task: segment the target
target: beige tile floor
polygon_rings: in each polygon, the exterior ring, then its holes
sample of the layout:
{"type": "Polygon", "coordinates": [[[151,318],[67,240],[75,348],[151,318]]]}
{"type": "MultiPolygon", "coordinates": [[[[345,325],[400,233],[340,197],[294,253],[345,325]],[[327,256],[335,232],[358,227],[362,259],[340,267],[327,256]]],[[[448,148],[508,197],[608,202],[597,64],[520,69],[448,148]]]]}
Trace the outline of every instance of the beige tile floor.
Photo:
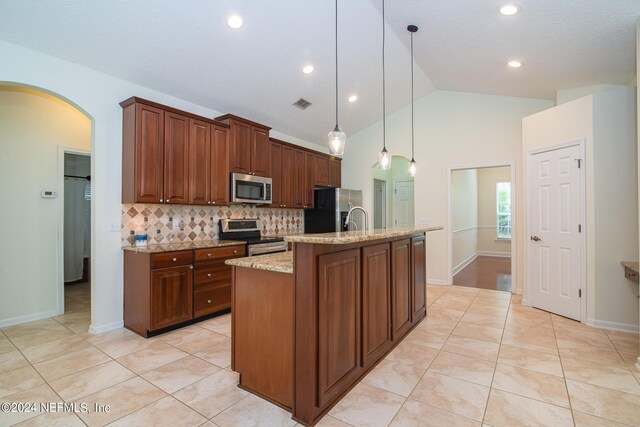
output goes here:
{"type": "MultiPolygon", "coordinates": [[[[513,426],[522,425],[571,426],[640,425],[640,371],[634,365],[638,350],[638,335],[600,330],[520,304],[520,299],[503,292],[471,288],[428,286],[428,317],[319,422],[320,426],[513,426]]],[[[80,290],[74,290],[67,298],[67,314],[0,330],[0,402],[72,402],[111,405],[110,412],[83,414],[63,413],[0,413],[0,426],[21,425],[216,426],[277,426],[296,425],[287,412],[236,387],[238,376],[230,370],[230,315],[226,315],[146,340],[123,328],[95,336],[87,333],[89,297],[80,290]]]]}

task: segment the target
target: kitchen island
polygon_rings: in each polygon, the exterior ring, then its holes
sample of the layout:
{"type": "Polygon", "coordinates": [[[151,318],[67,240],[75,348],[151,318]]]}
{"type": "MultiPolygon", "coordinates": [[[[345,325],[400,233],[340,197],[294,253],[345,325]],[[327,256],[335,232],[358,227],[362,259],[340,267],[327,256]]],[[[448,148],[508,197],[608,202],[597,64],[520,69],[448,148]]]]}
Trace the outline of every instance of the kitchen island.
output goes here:
{"type": "Polygon", "coordinates": [[[227,260],[233,267],[232,302],[232,369],[240,374],[240,387],[264,398],[292,412],[295,420],[305,425],[313,425],[426,316],[426,233],[443,227],[413,228],[288,236],[285,240],[293,243],[293,252],[227,260]]]}

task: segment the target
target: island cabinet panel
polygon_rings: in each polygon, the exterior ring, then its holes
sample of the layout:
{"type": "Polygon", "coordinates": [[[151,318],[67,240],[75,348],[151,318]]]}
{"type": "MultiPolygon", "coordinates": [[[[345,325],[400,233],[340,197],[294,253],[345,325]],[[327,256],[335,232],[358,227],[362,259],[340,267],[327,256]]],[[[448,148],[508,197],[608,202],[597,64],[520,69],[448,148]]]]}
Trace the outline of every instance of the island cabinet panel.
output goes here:
{"type": "Polygon", "coordinates": [[[189,119],[189,203],[193,205],[205,205],[210,204],[211,198],[211,126],[205,122],[189,119]]]}
{"type": "MultiPolygon", "coordinates": [[[[128,107],[135,110],[135,125],[135,166],[134,170],[135,176],[135,199],[131,200],[127,196],[123,202],[154,203],[162,203],[164,195],[164,110],[142,104],[136,104],[128,107]]],[[[123,192],[123,196],[128,194],[131,186],[127,179],[123,179],[123,192]]],[[[124,139],[125,145],[129,145],[129,137],[131,133],[125,130],[124,139]]],[[[123,153],[124,161],[126,164],[128,151],[126,146],[123,153]]],[[[125,118],[128,116],[125,110],[125,118]]]]}
{"type": "Polygon", "coordinates": [[[273,141],[271,143],[271,151],[270,155],[271,159],[272,181],[272,207],[283,207],[282,199],[284,175],[283,166],[283,145],[273,141]]]}
{"type": "Polygon", "coordinates": [[[211,125],[211,177],[212,181],[211,186],[211,205],[229,205],[230,201],[229,196],[230,191],[229,176],[230,171],[229,166],[229,129],[221,126],[211,125]]]}
{"type": "Polygon", "coordinates": [[[318,407],[323,408],[351,387],[354,380],[364,371],[361,362],[361,301],[360,250],[350,250],[318,256],[318,354],[319,358],[318,371],[319,378],[318,391],[318,407]]]}
{"type": "Polygon", "coordinates": [[[232,323],[232,369],[240,373],[240,387],[251,391],[292,411],[294,403],[294,324],[293,320],[294,308],[294,275],[290,274],[235,267],[234,272],[232,323]]]}
{"type": "Polygon", "coordinates": [[[392,346],[391,321],[391,288],[390,265],[390,247],[389,243],[364,247],[362,253],[362,325],[363,355],[364,367],[368,368],[377,362],[392,346]]]}
{"type": "Polygon", "coordinates": [[[411,243],[410,238],[391,242],[392,262],[391,261],[392,276],[392,331],[394,340],[404,335],[412,326],[411,285],[411,243]]]}
{"type": "Polygon", "coordinates": [[[164,189],[165,203],[178,204],[185,204],[189,203],[189,121],[187,117],[169,112],[165,112],[164,171],[164,189]]]}
{"type": "Polygon", "coordinates": [[[426,239],[423,234],[422,236],[411,238],[411,244],[412,248],[411,252],[412,276],[412,322],[416,323],[426,315],[426,239]]]}
{"type": "Polygon", "coordinates": [[[177,324],[192,318],[192,275],[191,266],[177,267],[155,270],[151,274],[151,329],[159,329],[177,324]]]}

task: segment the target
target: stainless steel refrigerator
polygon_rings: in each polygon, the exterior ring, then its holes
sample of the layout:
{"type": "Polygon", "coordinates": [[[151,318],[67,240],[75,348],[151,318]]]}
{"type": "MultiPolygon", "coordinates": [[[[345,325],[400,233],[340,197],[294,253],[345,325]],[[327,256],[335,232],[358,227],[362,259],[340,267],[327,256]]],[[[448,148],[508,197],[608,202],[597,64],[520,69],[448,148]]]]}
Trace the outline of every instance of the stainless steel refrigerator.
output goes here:
{"type": "Polygon", "coordinates": [[[305,233],[318,233],[342,231],[349,231],[362,230],[364,226],[364,215],[359,211],[355,211],[352,215],[351,220],[347,227],[345,222],[348,211],[355,206],[362,206],[362,190],[336,189],[314,189],[314,209],[305,210],[304,223],[305,233]]]}

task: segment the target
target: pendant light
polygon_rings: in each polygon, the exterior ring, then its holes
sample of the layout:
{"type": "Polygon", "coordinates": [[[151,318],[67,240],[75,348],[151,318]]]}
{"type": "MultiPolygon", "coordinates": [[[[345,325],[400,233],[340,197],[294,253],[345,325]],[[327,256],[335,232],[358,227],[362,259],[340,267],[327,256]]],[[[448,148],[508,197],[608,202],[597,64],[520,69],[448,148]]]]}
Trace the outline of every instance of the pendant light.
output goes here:
{"type": "Polygon", "coordinates": [[[411,136],[412,152],[412,156],[409,167],[409,172],[411,176],[415,176],[417,169],[417,164],[414,158],[414,152],[415,148],[414,139],[414,64],[413,41],[413,37],[414,33],[418,31],[418,27],[414,25],[410,25],[406,28],[410,33],[410,41],[411,61],[411,136]]]}
{"type": "Polygon", "coordinates": [[[385,79],[385,1],[382,0],[382,72],[383,92],[382,96],[383,104],[383,149],[378,155],[378,165],[381,170],[389,170],[391,167],[391,156],[386,147],[386,102],[385,79]]]}
{"type": "Polygon", "coordinates": [[[336,124],[334,130],[328,133],[328,142],[330,153],[334,156],[343,155],[346,141],[346,134],[339,128],[338,121],[338,4],[337,0],[335,2],[335,63],[336,69],[335,92],[335,104],[336,124]]]}

